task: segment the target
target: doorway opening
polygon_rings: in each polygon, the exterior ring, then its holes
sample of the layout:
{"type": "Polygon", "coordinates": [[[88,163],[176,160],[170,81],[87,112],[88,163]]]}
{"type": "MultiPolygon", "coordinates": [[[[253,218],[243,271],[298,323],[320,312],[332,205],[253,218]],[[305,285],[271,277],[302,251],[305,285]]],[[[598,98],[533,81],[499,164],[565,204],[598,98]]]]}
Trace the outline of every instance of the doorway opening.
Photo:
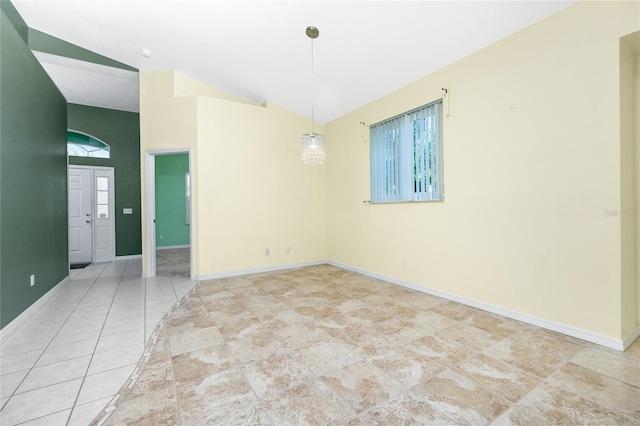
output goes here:
{"type": "Polygon", "coordinates": [[[193,274],[192,223],[192,195],[191,159],[190,150],[148,150],[145,154],[145,199],[146,211],[145,216],[146,226],[145,251],[146,277],[161,276],[191,278],[193,274]]]}
{"type": "Polygon", "coordinates": [[[114,171],[112,167],[74,166],[68,166],[68,225],[69,263],[71,268],[96,262],[109,262],[115,260],[115,218],[114,171]]]}

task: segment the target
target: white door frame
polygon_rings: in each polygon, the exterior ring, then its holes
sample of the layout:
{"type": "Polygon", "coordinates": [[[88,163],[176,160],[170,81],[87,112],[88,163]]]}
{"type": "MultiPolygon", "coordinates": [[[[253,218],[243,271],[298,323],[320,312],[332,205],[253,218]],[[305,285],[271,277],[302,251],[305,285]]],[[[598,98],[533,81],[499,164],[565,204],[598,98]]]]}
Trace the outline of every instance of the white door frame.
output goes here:
{"type": "Polygon", "coordinates": [[[145,227],[146,235],[143,244],[145,248],[145,257],[146,269],[143,277],[150,278],[156,276],[156,246],[155,207],[155,157],[158,155],[187,154],[189,161],[189,170],[191,182],[191,195],[189,212],[190,216],[189,220],[190,226],[190,278],[193,279],[194,273],[194,247],[193,196],[194,181],[191,148],[175,149],[153,149],[145,150],[145,227]]]}
{"type": "Polygon", "coordinates": [[[68,169],[80,169],[91,170],[91,217],[92,249],[91,247],[92,262],[99,262],[114,261],[116,256],[115,239],[115,176],[114,167],[102,166],[92,166],[68,164],[68,169]],[[96,252],[95,238],[96,230],[96,221],[97,215],[95,201],[95,171],[104,171],[108,173],[109,177],[109,214],[112,219],[112,226],[109,227],[109,240],[110,252],[108,258],[97,259],[96,252]]]}

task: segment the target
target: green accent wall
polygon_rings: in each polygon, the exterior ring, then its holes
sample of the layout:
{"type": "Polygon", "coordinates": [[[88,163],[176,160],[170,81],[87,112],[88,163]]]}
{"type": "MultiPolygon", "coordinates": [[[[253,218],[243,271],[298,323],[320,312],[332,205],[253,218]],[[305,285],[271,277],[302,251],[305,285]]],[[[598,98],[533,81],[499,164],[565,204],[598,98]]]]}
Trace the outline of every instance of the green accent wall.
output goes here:
{"type": "Polygon", "coordinates": [[[156,247],[162,247],[184,245],[190,245],[190,225],[186,223],[186,197],[185,174],[189,172],[189,159],[187,154],[173,154],[169,155],[155,155],[155,181],[156,215],[156,247]]]}
{"type": "Polygon", "coordinates": [[[9,1],[2,1],[0,17],[0,328],[4,327],[68,275],[67,164],[66,150],[67,110],[66,101],[29,49],[24,37],[24,21],[13,24],[19,16],[9,1]],[[30,287],[30,277],[35,274],[35,286],[30,287]]]}
{"type": "Polygon", "coordinates": [[[141,191],[140,168],[140,135],[139,114],[135,113],[73,104],[68,104],[68,128],[94,136],[110,146],[110,159],[97,158],[69,157],[69,165],[85,165],[114,167],[115,181],[115,214],[116,236],[116,255],[120,256],[141,254],[141,191]],[[134,214],[128,215],[123,214],[123,208],[132,208],[134,214]]]}
{"type": "Polygon", "coordinates": [[[88,62],[126,70],[131,71],[138,71],[138,69],[80,47],[32,28],[28,28],[28,41],[29,47],[33,50],[88,62]]]}
{"type": "Polygon", "coordinates": [[[19,13],[11,3],[7,0],[0,0],[0,9],[4,12],[10,23],[14,28],[25,43],[28,43],[28,33],[29,29],[26,23],[19,14],[19,13]]]}

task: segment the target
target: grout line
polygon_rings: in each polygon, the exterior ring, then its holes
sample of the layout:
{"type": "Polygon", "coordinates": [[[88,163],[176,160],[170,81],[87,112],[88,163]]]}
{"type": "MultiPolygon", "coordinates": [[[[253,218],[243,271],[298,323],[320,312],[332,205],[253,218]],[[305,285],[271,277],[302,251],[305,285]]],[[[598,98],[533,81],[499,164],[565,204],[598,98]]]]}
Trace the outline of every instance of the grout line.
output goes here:
{"type": "MultiPolygon", "coordinates": [[[[119,386],[118,390],[111,395],[104,396],[88,401],[86,401],[81,404],[75,404],[72,408],[80,407],[87,404],[95,402],[99,400],[109,398],[110,401],[120,390],[121,388],[119,386]]],[[[85,376],[90,377],[95,375],[100,374],[119,369],[126,367],[134,367],[131,374],[135,373],[135,366],[137,365],[138,361],[135,362],[107,370],[85,376]]],[[[108,405],[109,401],[104,406],[108,405]]]]}
{"type": "MultiPolygon", "coordinates": [[[[87,374],[90,368],[102,335],[103,330],[112,308],[118,292],[122,283],[123,277],[125,276],[126,270],[130,262],[127,259],[127,263],[123,269],[122,274],[119,279],[118,284],[113,294],[112,300],[104,320],[102,326],[101,330],[95,345],[92,352],[90,360],[84,375],[82,378],[82,381],[70,412],[66,424],[68,425],[70,421],[78,401],[80,393],[82,392],[84,384],[86,380],[87,374]]],[[[105,267],[99,276],[101,276],[108,267],[105,267]]],[[[114,265],[117,263],[113,262],[108,265],[114,265]]],[[[99,277],[94,282],[94,286],[97,281],[99,277]]]]}
{"type": "MultiPolygon", "coordinates": [[[[116,268],[122,262],[113,262],[105,264],[95,276],[91,277],[85,277],[81,271],[69,280],[68,286],[64,289],[71,289],[80,296],[74,304],[67,304],[73,307],[69,312],[63,316],[64,320],[53,334],[44,348],[20,352],[11,355],[18,355],[23,353],[41,350],[39,355],[32,364],[31,367],[19,370],[20,371],[28,370],[24,377],[9,396],[4,401],[1,409],[3,410],[11,400],[18,392],[17,391],[34,369],[79,358],[80,357],[74,357],[41,365],[37,365],[44,355],[50,348],[93,339],[91,338],[76,340],[53,346],[51,345],[60,334],[61,330],[65,327],[84,301],[91,297],[91,293],[101,279],[112,281],[118,280],[118,284],[112,294],[109,309],[106,313],[102,326],[101,332],[96,341],[93,347],[93,352],[83,356],[91,356],[85,372],[83,376],[50,384],[26,391],[18,393],[23,394],[74,380],[82,379],[73,406],[56,412],[47,414],[38,418],[44,417],[70,409],[70,413],[66,423],[69,422],[91,364],[96,349],[100,341],[104,327],[113,306],[124,277],[129,266],[129,261],[116,276],[105,276],[116,268]],[[85,281],[88,282],[76,287],[71,287],[76,283],[85,281]]],[[[35,320],[45,307],[52,306],[65,295],[61,293],[53,297],[34,314],[21,325],[20,329],[29,324],[31,320],[35,320]]],[[[35,419],[29,419],[25,421],[30,421],[35,419]]]]}
{"type": "MultiPolygon", "coordinates": [[[[13,391],[3,406],[3,409],[11,400],[17,392],[31,372],[36,368],[35,366],[42,357],[47,350],[51,347],[51,343],[55,340],[56,337],[69,320],[80,304],[85,298],[89,292],[94,286],[99,278],[106,268],[103,269],[100,274],[96,277],[91,285],[87,289],[82,297],[78,301],[65,320],[51,338],[46,346],[42,351],[42,352],[34,362],[27,373],[13,391]]],[[[56,297],[50,300],[45,306],[46,306],[60,295],[56,295],[56,297]]],[[[27,322],[35,317],[35,315],[28,319],[23,326],[27,324],[27,322]]],[[[30,391],[34,391],[38,389],[41,389],[48,386],[45,386],[38,388],[30,390],[30,391]]],[[[73,280],[70,280],[69,286],[73,284],[73,280]]],[[[75,277],[77,277],[82,274],[79,274],[75,277]]],[[[63,381],[62,383],[67,381],[63,381]]]]}
{"type": "MultiPolygon", "coordinates": [[[[174,310],[186,296],[177,301],[168,309],[163,317],[157,324],[151,336],[152,338],[146,345],[142,355],[139,360],[136,368],[130,377],[126,381],[110,402],[106,406],[103,410],[99,412],[92,422],[92,424],[98,421],[97,425],[102,425],[111,415],[118,406],[121,393],[124,388],[133,386],[140,377],[143,371],[147,365],[151,354],[155,348],[159,340],[159,334],[166,326],[166,322],[174,310]]],[[[173,381],[174,393],[177,403],[177,394],[175,388],[175,381],[173,381]]]]}
{"type": "MultiPolygon", "coordinates": [[[[131,376],[125,382],[121,388],[103,410],[97,414],[92,423],[98,421],[97,425],[102,425],[111,415],[117,407],[121,391],[126,385],[133,386],[140,376],[142,372],[148,363],[150,355],[157,344],[159,339],[159,334],[166,325],[167,320],[173,311],[186,296],[194,291],[195,286],[181,298],[178,298],[170,278],[168,277],[170,287],[174,296],[174,302],[166,311],[159,321],[157,321],[154,330],[147,340],[146,336],[147,324],[147,280],[143,277],[144,289],[143,293],[144,297],[144,331],[145,340],[143,352],[131,376]]],[[[174,393],[177,403],[177,395],[174,381],[174,393]]]]}
{"type": "Polygon", "coordinates": [[[27,420],[23,422],[17,423],[16,426],[19,425],[23,425],[27,423],[53,415],[64,412],[64,411],[69,410],[70,410],[70,408],[66,408],[66,409],[61,410],[48,414],[32,419],[27,420]]]}
{"type": "Polygon", "coordinates": [[[180,300],[176,291],[173,281],[171,277],[168,277],[171,288],[173,291],[174,297],[175,295],[176,300],[180,300]]]}

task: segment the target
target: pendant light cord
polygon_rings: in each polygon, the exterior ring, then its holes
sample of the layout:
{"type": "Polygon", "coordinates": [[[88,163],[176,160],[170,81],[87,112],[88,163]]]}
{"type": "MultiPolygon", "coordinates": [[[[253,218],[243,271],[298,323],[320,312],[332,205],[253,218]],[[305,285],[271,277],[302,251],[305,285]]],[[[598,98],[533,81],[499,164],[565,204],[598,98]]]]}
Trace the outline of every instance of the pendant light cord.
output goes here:
{"type": "Polygon", "coordinates": [[[314,134],[314,80],[314,54],[313,43],[314,39],[312,37],[311,40],[311,108],[312,134],[314,134]]]}

